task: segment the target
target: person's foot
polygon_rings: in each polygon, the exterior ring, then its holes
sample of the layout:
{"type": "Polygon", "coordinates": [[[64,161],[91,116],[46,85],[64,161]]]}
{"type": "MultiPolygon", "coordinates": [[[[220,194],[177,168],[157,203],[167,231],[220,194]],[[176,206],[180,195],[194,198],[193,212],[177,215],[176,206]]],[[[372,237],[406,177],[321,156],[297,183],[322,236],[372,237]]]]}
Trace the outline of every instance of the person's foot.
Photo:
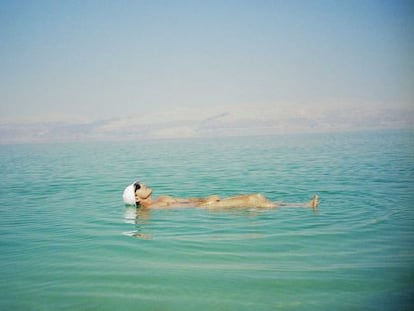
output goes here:
{"type": "Polygon", "coordinates": [[[319,199],[318,195],[315,194],[311,201],[310,202],[310,207],[313,207],[311,208],[316,209],[318,207],[319,203],[319,199]]]}

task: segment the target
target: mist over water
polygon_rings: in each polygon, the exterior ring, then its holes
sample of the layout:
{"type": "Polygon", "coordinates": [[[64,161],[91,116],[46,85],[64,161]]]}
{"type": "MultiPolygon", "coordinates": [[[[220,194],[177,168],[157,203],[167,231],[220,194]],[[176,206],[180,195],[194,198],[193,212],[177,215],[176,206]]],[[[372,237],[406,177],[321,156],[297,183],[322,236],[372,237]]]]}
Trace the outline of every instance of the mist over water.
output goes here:
{"type": "Polygon", "coordinates": [[[413,303],[414,265],[413,237],[414,135],[413,131],[380,131],[374,132],[223,138],[142,141],[115,143],[89,143],[0,145],[0,274],[0,309],[9,310],[195,310],[351,310],[410,310],[413,303]],[[322,199],[318,212],[301,208],[219,210],[191,209],[156,210],[148,212],[124,206],[121,195],[124,188],[137,178],[154,188],[154,195],[166,194],[183,197],[217,195],[224,196],[260,192],[273,201],[305,202],[317,192],[322,199]]]}

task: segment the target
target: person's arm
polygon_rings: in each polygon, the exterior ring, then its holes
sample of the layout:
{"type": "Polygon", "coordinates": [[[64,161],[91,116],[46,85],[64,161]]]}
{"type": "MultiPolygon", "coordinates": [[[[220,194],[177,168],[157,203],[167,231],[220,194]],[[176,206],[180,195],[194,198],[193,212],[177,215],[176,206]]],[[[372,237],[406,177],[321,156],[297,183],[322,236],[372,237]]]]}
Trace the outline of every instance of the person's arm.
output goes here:
{"type": "Polygon", "coordinates": [[[282,202],[278,202],[278,205],[281,207],[290,207],[307,208],[312,207],[310,208],[316,209],[319,205],[319,199],[318,195],[315,194],[313,198],[308,202],[302,203],[292,203],[282,202]]]}
{"type": "Polygon", "coordinates": [[[152,208],[170,208],[184,207],[193,206],[195,207],[201,205],[199,204],[203,202],[207,199],[199,198],[176,198],[169,196],[160,196],[155,200],[153,201],[152,208]]]}

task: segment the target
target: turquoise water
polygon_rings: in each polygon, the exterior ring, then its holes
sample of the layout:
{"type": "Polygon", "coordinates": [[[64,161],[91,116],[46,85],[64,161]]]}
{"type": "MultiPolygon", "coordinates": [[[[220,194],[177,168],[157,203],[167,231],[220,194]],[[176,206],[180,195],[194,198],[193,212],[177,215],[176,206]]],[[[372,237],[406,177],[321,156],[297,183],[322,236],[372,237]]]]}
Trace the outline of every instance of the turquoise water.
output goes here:
{"type": "Polygon", "coordinates": [[[328,310],[409,310],[414,302],[414,205],[414,134],[411,130],[237,138],[170,140],[112,143],[79,143],[48,145],[0,145],[0,276],[0,310],[328,310]],[[230,195],[260,192],[273,200],[296,202],[306,201],[316,192],[322,197],[319,210],[289,208],[270,210],[253,209],[210,211],[199,209],[154,210],[148,213],[125,207],[122,202],[122,189],[137,178],[152,186],[157,194],[180,196],[230,195]]]}

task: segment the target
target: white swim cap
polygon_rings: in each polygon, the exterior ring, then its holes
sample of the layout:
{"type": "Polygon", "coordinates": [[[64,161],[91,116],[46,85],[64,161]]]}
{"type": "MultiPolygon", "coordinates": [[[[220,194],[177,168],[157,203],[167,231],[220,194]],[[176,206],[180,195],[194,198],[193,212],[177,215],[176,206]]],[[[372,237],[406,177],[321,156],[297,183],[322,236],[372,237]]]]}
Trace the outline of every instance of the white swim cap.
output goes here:
{"type": "Polygon", "coordinates": [[[135,185],[134,183],[126,187],[123,193],[123,200],[125,204],[132,205],[136,205],[135,192],[135,185]]]}

